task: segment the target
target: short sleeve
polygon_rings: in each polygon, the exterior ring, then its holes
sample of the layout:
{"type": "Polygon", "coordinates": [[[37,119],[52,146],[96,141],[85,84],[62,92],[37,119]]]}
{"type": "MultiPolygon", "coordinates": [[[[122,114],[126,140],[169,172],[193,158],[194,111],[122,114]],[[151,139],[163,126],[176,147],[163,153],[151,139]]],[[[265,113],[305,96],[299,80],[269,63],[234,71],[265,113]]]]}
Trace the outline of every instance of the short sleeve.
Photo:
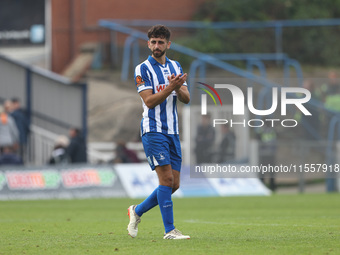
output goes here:
{"type": "Polygon", "coordinates": [[[138,93],[139,93],[144,90],[148,89],[152,89],[151,78],[150,73],[148,70],[146,65],[144,64],[139,64],[135,69],[135,73],[134,78],[138,93]]]}
{"type": "MultiPolygon", "coordinates": [[[[178,68],[180,73],[183,74],[184,73],[182,68],[179,62],[177,61],[175,61],[176,64],[178,68]]],[[[185,86],[187,86],[187,83],[185,82],[182,84],[185,86]]]]}

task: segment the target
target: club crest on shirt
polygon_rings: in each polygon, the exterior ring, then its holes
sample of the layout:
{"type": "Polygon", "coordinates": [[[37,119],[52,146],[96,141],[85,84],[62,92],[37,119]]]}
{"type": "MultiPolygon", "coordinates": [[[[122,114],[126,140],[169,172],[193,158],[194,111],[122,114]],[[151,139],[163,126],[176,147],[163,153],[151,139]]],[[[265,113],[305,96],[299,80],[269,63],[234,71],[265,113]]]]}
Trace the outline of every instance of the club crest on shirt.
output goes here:
{"type": "Polygon", "coordinates": [[[141,76],[139,74],[138,77],[137,75],[135,79],[136,85],[138,87],[145,84],[145,83],[141,76]]]}
{"type": "Polygon", "coordinates": [[[163,152],[160,152],[159,155],[159,160],[165,160],[165,157],[163,152]]]}

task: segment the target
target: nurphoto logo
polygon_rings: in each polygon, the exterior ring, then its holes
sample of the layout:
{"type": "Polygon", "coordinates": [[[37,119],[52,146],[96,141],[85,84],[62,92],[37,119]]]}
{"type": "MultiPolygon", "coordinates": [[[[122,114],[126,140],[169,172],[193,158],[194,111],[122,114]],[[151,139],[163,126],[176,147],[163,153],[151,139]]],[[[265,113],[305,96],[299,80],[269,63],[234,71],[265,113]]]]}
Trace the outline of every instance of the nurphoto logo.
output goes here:
{"type": "MultiPolygon", "coordinates": [[[[252,87],[247,87],[247,106],[249,111],[255,115],[262,116],[270,116],[277,110],[280,98],[280,110],[281,108],[280,116],[287,116],[287,105],[294,105],[306,116],[311,114],[303,104],[307,103],[311,99],[311,95],[310,91],[304,88],[296,87],[283,87],[279,89],[275,87],[271,88],[272,104],[269,109],[256,109],[254,106],[253,95],[254,95],[252,87]],[[296,96],[301,95],[303,96],[296,96]]],[[[219,101],[221,106],[223,105],[220,95],[215,89],[223,89],[227,93],[231,93],[233,99],[232,110],[233,115],[237,115],[240,116],[245,115],[245,96],[242,90],[237,86],[229,84],[216,84],[213,86],[199,82],[203,87],[198,88],[206,93],[201,93],[201,115],[207,115],[207,110],[208,106],[207,101],[207,94],[211,97],[215,105],[218,105],[215,98],[215,95],[219,101]]],[[[265,118],[263,119],[251,119],[247,121],[246,119],[236,122],[231,119],[213,119],[213,127],[220,125],[224,125],[229,123],[231,127],[237,125],[253,127],[262,127],[266,121],[273,127],[274,127],[276,123],[280,123],[284,127],[295,127],[299,123],[294,119],[283,119],[265,118]]]]}

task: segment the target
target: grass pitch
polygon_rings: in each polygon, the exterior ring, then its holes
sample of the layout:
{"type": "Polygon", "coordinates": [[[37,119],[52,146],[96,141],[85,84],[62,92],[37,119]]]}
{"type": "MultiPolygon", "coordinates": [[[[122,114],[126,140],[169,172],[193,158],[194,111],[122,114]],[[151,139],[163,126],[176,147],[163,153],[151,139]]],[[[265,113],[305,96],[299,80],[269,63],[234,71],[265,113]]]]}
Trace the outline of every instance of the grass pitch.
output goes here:
{"type": "Polygon", "coordinates": [[[0,254],[47,254],[162,254],[272,254],[340,254],[340,194],[314,194],[312,195],[275,195],[268,197],[237,197],[174,199],[175,219],[175,226],[184,233],[191,235],[191,240],[163,240],[163,227],[158,206],[143,216],[139,229],[138,236],[133,239],[127,235],[126,227],[128,222],[127,207],[132,204],[140,202],[140,200],[122,199],[70,200],[30,201],[16,201],[0,202],[0,254]]]}

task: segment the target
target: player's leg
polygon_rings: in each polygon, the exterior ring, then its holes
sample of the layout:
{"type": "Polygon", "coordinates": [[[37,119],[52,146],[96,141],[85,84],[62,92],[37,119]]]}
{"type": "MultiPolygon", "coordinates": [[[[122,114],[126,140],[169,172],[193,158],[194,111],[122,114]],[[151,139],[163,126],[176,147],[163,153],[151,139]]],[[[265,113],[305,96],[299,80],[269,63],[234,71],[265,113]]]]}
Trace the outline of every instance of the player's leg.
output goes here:
{"type": "Polygon", "coordinates": [[[173,194],[179,188],[180,184],[180,173],[181,169],[182,159],[181,147],[179,137],[178,135],[174,135],[169,139],[171,140],[170,145],[170,159],[172,170],[172,174],[174,179],[173,184],[173,194]]]}
{"type": "Polygon", "coordinates": [[[171,198],[173,186],[174,178],[172,171],[171,165],[167,165],[161,166],[157,166],[155,170],[158,176],[159,182],[157,197],[158,202],[162,216],[164,226],[165,230],[166,233],[171,231],[175,228],[173,222],[174,222],[173,217],[173,207],[172,198],[171,198]]]}
{"type": "MultiPolygon", "coordinates": [[[[166,137],[162,134],[156,133],[147,133],[142,136],[142,140],[144,149],[150,166],[153,171],[156,167],[160,165],[166,165],[170,163],[169,151],[169,147],[166,141],[166,137]]],[[[158,187],[151,193],[151,195],[140,204],[136,206],[135,211],[138,216],[142,216],[146,212],[156,206],[158,203],[157,197],[158,187]]]]}
{"type": "MultiPolygon", "coordinates": [[[[180,184],[180,173],[182,160],[181,155],[181,149],[178,135],[173,135],[175,136],[171,136],[170,149],[171,168],[172,182],[172,193],[173,193],[179,188],[180,184]]],[[[168,232],[167,229],[164,236],[164,239],[190,239],[190,236],[186,235],[183,235],[180,231],[175,228],[168,232]]],[[[172,211],[172,216],[173,214],[173,209],[172,211]]],[[[171,208],[172,210],[172,205],[171,208]]]]}
{"type": "MultiPolygon", "coordinates": [[[[163,165],[167,165],[170,163],[169,150],[168,144],[163,134],[155,133],[145,133],[142,137],[143,146],[149,163],[152,170],[155,170],[156,166],[163,165]]],[[[130,219],[127,229],[130,236],[136,237],[138,232],[138,225],[141,221],[140,217],[146,212],[158,205],[158,186],[143,202],[137,205],[131,205],[128,209],[129,220],[130,219]]]]}
{"type": "Polygon", "coordinates": [[[128,215],[130,220],[127,228],[128,232],[128,234],[132,237],[136,237],[138,232],[138,225],[141,221],[141,217],[144,213],[148,211],[157,205],[158,205],[157,194],[158,190],[158,186],[143,202],[137,205],[131,205],[128,209],[128,215]]]}
{"type": "MultiPolygon", "coordinates": [[[[161,185],[159,186],[158,197],[159,203],[162,215],[165,231],[164,239],[190,239],[190,236],[186,235],[183,235],[179,230],[174,227],[173,210],[173,206],[172,199],[171,201],[169,200],[161,205],[160,196],[161,196],[160,191],[162,186],[161,185]]],[[[160,176],[158,173],[159,179],[164,178],[162,182],[160,180],[160,184],[163,183],[163,185],[169,184],[171,180],[172,182],[172,187],[163,186],[167,188],[166,190],[168,198],[166,199],[171,199],[171,196],[170,192],[173,193],[179,188],[180,180],[180,171],[172,169],[171,170],[171,166],[170,169],[167,169],[165,174],[160,178],[160,176]],[[170,171],[171,172],[171,176],[173,177],[170,177],[170,171]]],[[[159,170],[157,173],[160,172],[159,170]]]]}
{"type": "Polygon", "coordinates": [[[144,201],[136,206],[135,210],[136,214],[140,217],[146,212],[148,211],[157,205],[158,205],[157,196],[158,186],[144,201]]]}
{"type": "MultiPolygon", "coordinates": [[[[146,212],[154,207],[158,205],[157,194],[158,190],[158,186],[151,194],[149,197],[148,197],[141,203],[136,206],[135,209],[136,214],[140,217],[146,212]]],[[[179,188],[180,184],[180,172],[176,170],[172,170],[173,176],[174,181],[173,179],[172,193],[173,193],[179,188]]]]}
{"type": "Polygon", "coordinates": [[[174,222],[173,215],[173,204],[171,196],[179,187],[179,182],[181,163],[181,153],[179,137],[172,135],[165,136],[168,146],[168,155],[165,156],[169,158],[170,164],[156,167],[156,171],[159,179],[159,184],[157,196],[162,216],[165,229],[165,233],[169,233],[171,231],[175,229],[173,222],[174,222]]]}
{"type": "Polygon", "coordinates": [[[177,189],[178,190],[180,186],[180,171],[172,169],[173,179],[172,193],[175,193],[177,189]]]}

